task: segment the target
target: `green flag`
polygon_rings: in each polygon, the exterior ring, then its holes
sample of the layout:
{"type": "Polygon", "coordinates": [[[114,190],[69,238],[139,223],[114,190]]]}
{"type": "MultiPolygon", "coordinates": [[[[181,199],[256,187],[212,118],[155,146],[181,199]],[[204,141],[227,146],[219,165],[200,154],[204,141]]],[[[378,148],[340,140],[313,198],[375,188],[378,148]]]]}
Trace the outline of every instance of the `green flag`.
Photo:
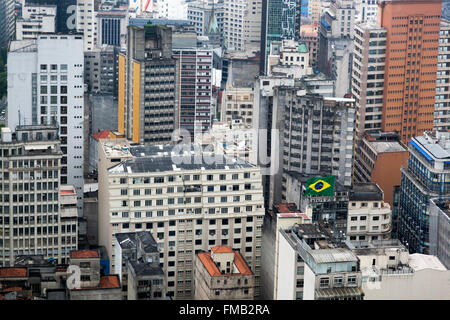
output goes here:
{"type": "Polygon", "coordinates": [[[305,195],[322,196],[328,196],[332,197],[334,196],[334,192],[335,176],[330,176],[328,177],[314,177],[307,180],[306,185],[305,195]]]}

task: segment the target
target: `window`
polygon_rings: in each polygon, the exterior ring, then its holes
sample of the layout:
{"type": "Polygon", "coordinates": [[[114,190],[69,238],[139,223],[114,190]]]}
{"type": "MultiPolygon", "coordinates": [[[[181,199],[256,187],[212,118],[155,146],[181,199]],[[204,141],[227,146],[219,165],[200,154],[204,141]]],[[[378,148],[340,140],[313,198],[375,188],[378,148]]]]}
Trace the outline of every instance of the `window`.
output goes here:
{"type": "Polygon", "coordinates": [[[303,288],[304,286],[304,279],[298,279],[297,282],[296,287],[299,288],[303,288]]]}
{"type": "Polygon", "coordinates": [[[347,279],[348,284],[356,284],[356,276],[349,276],[347,279]]]}
{"type": "Polygon", "coordinates": [[[327,277],[325,278],[321,278],[320,281],[320,286],[321,288],[325,287],[329,287],[329,278],[327,277]]]}

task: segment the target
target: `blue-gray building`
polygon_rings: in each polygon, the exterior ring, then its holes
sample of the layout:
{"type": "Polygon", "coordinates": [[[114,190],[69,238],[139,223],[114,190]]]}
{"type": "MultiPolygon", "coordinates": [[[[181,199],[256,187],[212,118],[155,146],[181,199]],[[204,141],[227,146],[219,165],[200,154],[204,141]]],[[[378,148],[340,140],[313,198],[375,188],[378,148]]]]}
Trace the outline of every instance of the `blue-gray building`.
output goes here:
{"type": "Polygon", "coordinates": [[[430,219],[429,204],[431,198],[438,198],[446,196],[450,196],[450,132],[425,132],[423,136],[413,138],[408,147],[409,154],[408,167],[401,169],[402,176],[401,181],[398,220],[398,237],[405,245],[411,253],[417,253],[430,254],[430,219]]]}

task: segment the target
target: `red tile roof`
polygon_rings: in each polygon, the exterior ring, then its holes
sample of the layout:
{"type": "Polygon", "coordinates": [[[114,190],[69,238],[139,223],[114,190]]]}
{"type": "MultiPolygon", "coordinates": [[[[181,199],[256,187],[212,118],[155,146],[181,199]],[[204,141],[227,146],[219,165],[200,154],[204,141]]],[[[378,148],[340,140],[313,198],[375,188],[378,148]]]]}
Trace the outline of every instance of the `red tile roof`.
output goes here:
{"type": "Polygon", "coordinates": [[[110,132],[109,130],[105,130],[100,132],[94,133],[91,134],[91,135],[95,140],[99,141],[101,139],[106,139],[110,136],[110,132]]]}
{"type": "Polygon", "coordinates": [[[99,288],[105,289],[114,288],[120,288],[120,283],[118,275],[105,275],[107,276],[102,276],[100,279],[100,283],[99,288]]]}
{"type": "Polygon", "coordinates": [[[75,259],[86,258],[99,258],[99,256],[98,251],[94,250],[79,250],[75,251],[71,251],[70,253],[70,257],[75,259]]]}
{"type": "Polygon", "coordinates": [[[246,275],[252,275],[252,272],[239,252],[235,251],[234,254],[234,261],[233,261],[239,272],[240,273],[226,274],[221,274],[217,266],[211,257],[211,253],[209,252],[198,253],[198,257],[211,276],[223,276],[246,275]]]}
{"type": "Polygon", "coordinates": [[[0,278],[7,278],[26,277],[27,275],[27,269],[25,268],[10,267],[6,267],[4,268],[0,268],[0,278]]]}
{"type": "Polygon", "coordinates": [[[120,283],[119,276],[117,275],[108,275],[100,277],[100,282],[98,286],[94,287],[85,287],[77,289],[73,289],[76,290],[88,290],[107,289],[112,289],[121,288],[120,283]]]}
{"type": "Polygon", "coordinates": [[[21,287],[11,287],[9,288],[5,288],[0,292],[4,293],[15,292],[15,291],[20,292],[23,290],[21,287]]]}
{"type": "Polygon", "coordinates": [[[211,252],[212,251],[215,253],[232,253],[233,251],[233,249],[229,246],[221,245],[223,246],[216,246],[211,248],[211,252]]]}
{"type": "Polygon", "coordinates": [[[280,213],[300,213],[300,212],[297,208],[295,203],[288,203],[284,204],[277,204],[273,206],[277,209],[277,211],[280,213]]]}

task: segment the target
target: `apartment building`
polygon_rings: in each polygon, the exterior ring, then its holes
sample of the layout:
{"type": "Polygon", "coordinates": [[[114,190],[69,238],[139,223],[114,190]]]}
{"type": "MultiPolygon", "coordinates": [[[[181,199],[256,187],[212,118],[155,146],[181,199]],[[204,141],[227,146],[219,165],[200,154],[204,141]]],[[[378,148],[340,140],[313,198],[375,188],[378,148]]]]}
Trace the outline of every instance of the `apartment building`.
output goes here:
{"type": "Polygon", "coordinates": [[[69,266],[75,266],[80,272],[80,282],[72,287],[68,289],[69,300],[121,300],[121,289],[119,277],[118,275],[101,275],[100,268],[100,257],[97,250],[75,250],[70,253],[70,261],[69,266]]]}
{"type": "Polygon", "coordinates": [[[79,35],[39,35],[36,40],[12,41],[8,55],[8,107],[7,111],[8,127],[14,131],[17,125],[56,125],[60,128],[58,134],[60,138],[62,151],[60,183],[74,185],[76,188],[78,204],[78,215],[82,215],[83,200],[84,130],[84,85],[83,76],[84,68],[83,37],[79,35]]]}
{"type": "Polygon", "coordinates": [[[103,11],[99,11],[95,13],[96,22],[97,26],[97,46],[105,45],[109,45],[116,46],[124,48],[126,47],[127,27],[129,23],[129,15],[126,10],[122,10],[114,9],[115,10],[103,11]]]}
{"type": "Polygon", "coordinates": [[[450,21],[442,19],[441,24],[439,42],[439,51],[437,67],[436,88],[436,96],[434,116],[434,130],[441,131],[450,131],[450,90],[449,86],[450,80],[450,48],[449,43],[450,35],[450,21]]]}
{"type": "Polygon", "coordinates": [[[60,181],[62,153],[60,147],[57,128],[49,126],[24,126],[16,128],[14,138],[10,128],[2,128],[1,134],[2,138],[0,143],[2,164],[1,169],[3,181],[0,185],[2,192],[0,222],[0,266],[13,266],[16,257],[20,255],[42,255],[47,259],[52,258],[61,263],[66,263],[70,250],[76,250],[78,244],[77,225],[76,194],[73,186],[62,186],[60,181]]]}
{"type": "Polygon", "coordinates": [[[94,4],[94,0],[77,0],[76,23],[76,30],[84,35],[84,51],[92,51],[97,44],[98,40],[98,29],[95,10],[94,4]]]}
{"type": "Polygon", "coordinates": [[[401,177],[400,168],[407,166],[408,155],[407,146],[401,142],[398,134],[394,132],[375,132],[371,133],[365,132],[362,139],[358,140],[355,149],[355,159],[353,175],[354,183],[363,182],[372,182],[377,184],[383,191],[385,201],[390,204],[391,208],[394,208],[394,191],[396,187],[400,186],[401,177]]]}
{"type": "Polygon", "coordinates": [[[279,242],[280,233],[278,232],[280,228],[286,229],[296,224],[311,224],[311,211],[307,209],[307,213],[303,213],[298,210],[296,204],[292,203],[285,203],[274,205],[273,210],[269,210],[264,219],[263,230],[262,251],[261,290],[263,299],[270,300],[278,300],[278,281],[279,273],[278,271],[280,262],[279,259],[279,242]]]}
{"type": "Polygon", "coordinates": [[[5,0],[0,2],[0,47],[6,47],[11,39],[12,41],[14,37],[14,28],[15,18],[14,14],[15,4],[14,0],[5,0]]]}
{"type": "Polygon", "coordinates": [[[262,226],[264,214],[261,175],[258,167],[217,154],[203,153],[197,148],[197,158],[193,157],[195,150],[185,146],[185,151],[180,153],[172,146],[127,146],[122,142],[102,141],[99,150],[99,227],[99,243],[107,248],[112,264],[112,270],[117,273],[117,267],[114,262],[114,234],[126,232],[147,231],[151,232],[160,251],[160,261],[166,275],[167,287],[166,295],[176,299],[193,298],[193,271],[195,255],[200,250],[206,251],[217,245],[229,245],[235,250],[239,249],[255,276],[255,296],[259,296],[260,279],[262,226]]]}
{"type": "Polygon", "coordinates": [[[143,27],[128,26],[128,40],[126,53],[120,53],[118,63],[119,68],[118,83],[118,131],[134,142],[150,144],[167,143],[171,141],[173,132],[177,127],[179,120],[176,112],[177,108],[175,96],[177,80],[176,75],[176,61],[172,56],[172,32],[170,28],[158,25],[148,24],[143,27]]]}
{"type": "Polygon", "coordinates": [[[27,4],[22,7],[22,13],[21,17],[16,20],[16,40],[22,40],[37,39],[38,34],[49,33],[55,33],[56,29],[56,18],[57,6],[51,5],[27,4]]]}
{"type": "Polygon", "coordinates": [[[280,278],[278,286],[278,299],[283,300],[362,300],[364,296],[362,289],[362,276],[357,257],[351,250],[329,241],[327,234],[318,229],[309,230],[313,225],[304,224],[285,229],[280,229],[279,260],[284,262],[279,264],[279,270],[280,278]],[[307,226],[308,230],[302,230],[307,226]]]}
{"type": "Polygon", "coordinates": [[[260,0],[255,1],[245,0],[224,0],[223,4],[224,12],[223,30],[224,40],[224,45],[228,50],[235,51],[258,50],[260,46],[261,30],[261,23],[262,1],[260,0]]]}
{"type": "Polygon", "coordinates": [[[384,89],[384,76],[386,49],[386,40],[387,34],[385,29],[379,26],[374,22],[367,22],[369,23],[355,24],[355,31],[352,76],[352,83],[351,90],[356,102],[356,126],[357,138],[360,139],[366,130],[370,132],[380,130],[382,122],[382,113],[384,89]]]}
{"type": "Polygon", "coordinates": [[[214,113],[211,107],[212,101],[212,81],[213,53],[211,49],[201,49],[193,47],[187,48],[174,49],[172,56],[177,62],[177,86],[176,95],[179,114],[179,125],[176,126],[189,132],[192,138],[197,134],[202,134],[208,130],[211,126],[214,113]]]}
{"type": "Polygon", "coordinates": [[[318,56],[319,42],[318,27],[318,23],[309,25],[302,25],[300,29],[300,40],[305,43],[309,53],[309,57],[310,65],[315,69],[317,65],[318,56]]]}
{"type": "Polygon", "coordinates": [[[356,240],[364,241],[366,240],[370,242],[374,240],[386,240],[391,238],[392,225],[391,214],[392,214],[390,205],[384,202],[384,196],[382,191],[376,183],[361,183],[355,184],[349,194],[349,200],[347,222],[347,230],[346,234],[347,240],[353,241],[356,240]]]}
{"type": "Polygon", "coordinates": [[[114,245],[115,250],[114,255],[116,270],[122,284],[122,292],[124,300],[144,300],[165,299],[166,286],[164,273],[160,265],[160,253],[155,240],[149,231],[141,231],[140,232],[122,233],[115,234],[114,245]]]}
{"type": "Polygon", "coordinates": [[[408,164],[407,168],[401,168],[400,202],[399,207],[398,237],[405,245],[411,253],[417,253],[430,254],[430,221],[429,202],[431,198],[444,197],[450,194],[450,182],[449,178],[450,166],[450,132],[425,132],[424,136],[419,136],[412,139],[408,147],[409,155],[408,164]]]}
{"type": "Polygon", "coordinates": [[[277,74],[284,74],[288,77],[292,77],[296,79],[302,78],[304,76],[314,74],[310,65],[309,55],[310,54],[305,44],[294,40],[283,40],[279,42],[272,41],[270,47],[270,54],[268,60],[268,75],[277,74]]]}
{"type": "Polygon", "coordinates": [[[448,270],[450,263],[450,197],[445,197],[443,198],[435,198],[430,200],[430,248],[430,254],[436,256],[448,270]]]}
{"type": "Polygon", "coordinates": [[[194,25],[197,36],[203,36],[207,35],[210,22],[216,17],[217,26],[220,31],[220,44],[223,40],[223,33],[224,11],[223,2],[219,3],[208,3],[204,1],[193,1],[188,3],[187,4],[187,19],[191,25],[194,25]]]}
{"type": "Polygon", "coordinates": [[[221,103],[222,109],[220,113],[221,117],[221,121],[226,123],[231,124],[233,120],[240,119],[240,122],[243,124],[244,128],[249,129],[253,128],[254,98],[254,92],[253,88],[249,87],[235,87],[231,84],[227,84],[225,89],[222,94],[222,99],[221,103]]]}
{"type": "Polygon", "coordinates": [[[239,251],[235,251],[229,246],[218,246],[212,247],[210,252],[201,252],[196,255],[195,261],[194,278],[195,300],[254,300],[254,275],[239,251]]]}
{"type": "Polygon", "coordinates": [[[382,131],[398,131],[402,142],[407,143],[412,137],[421,135],[425,132],[433,129],[436,94],[436,83],[440,30],[441,8],[442,0],[432,0],[428,1],[416,0],[403,1],[395,0],[379,2],[378,25],[385,28],[388,36],[387,42],[384,80],[385,78],[382,119],[382,131]]]}
{"type": "Polygon", "coordinates": [[[377,19],[378,8],[378,4],[379,0],[357,0],[355,1],[356,11],[356,16],[355,20],[359,22],[376,21],[377,19]]]}
{"type": "Polygon", "coordinates": [[[442,284],[447,282],[450,272],[441,262],[436,256],[415,253],[410,255],[408,251],[396,238],[391,240],[379,240],[368,243],[364,241],[349,241],[346,243],[348,247],[358,258],[362,274],[362,289],[364,293],[364,300],[447,300],[450,293],[450,286],[442,284]]]}

